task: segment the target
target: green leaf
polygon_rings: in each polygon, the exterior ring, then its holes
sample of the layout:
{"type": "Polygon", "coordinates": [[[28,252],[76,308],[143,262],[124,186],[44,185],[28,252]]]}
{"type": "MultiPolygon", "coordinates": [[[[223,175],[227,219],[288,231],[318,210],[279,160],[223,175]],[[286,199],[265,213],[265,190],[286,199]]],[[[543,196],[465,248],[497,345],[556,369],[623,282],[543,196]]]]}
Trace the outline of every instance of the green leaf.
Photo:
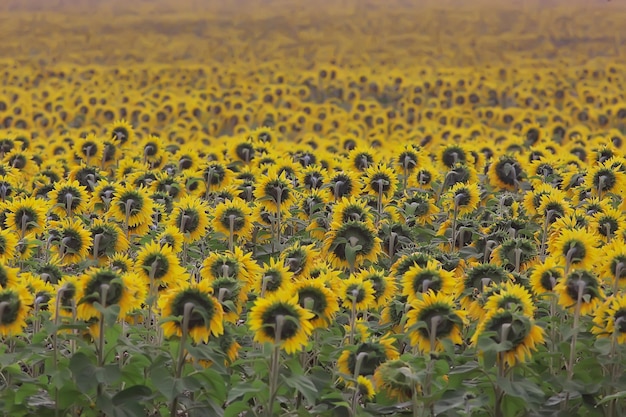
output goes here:
{"type": "Polygon", "coordinates": [[[15,404],[23,404],[25,400],[39,391],[39,389],[36,385],[32,384],[23,384],[16,390],[14,400],[15,404]]]}
{"type": "Polygon", "coordinates": [[[152,390],[148,387],[144,385],[135,385],[121,391],[116,394],[112,397],[112,402],[114,406],[122,405],[126,403],[133,402],[139,402],[148,399],[152,394],[152,390]]]}
{"type": "Polygon", "coordinates": [[[618,400],[624,398],[626,398],[626,391],[622,391],[620,392],[606,396],[599,401],[598,400],[597,405],[600,405],[609,402],[613,400],[618,400]]]}
{"type": "Polygon", "coordinates": [[[227,407],[226,408],[224,412],[224,417],[236,417],[238,416],[245,411],[250,409],[250,405],[246,402],[240,401],[238,401],[231,404],[227,407]]]}
{"type": "Polygon", "coordinates": [[[246,399],[247,394],[256,394],[268,389],[262,381],[258,380],[255,380],[250,382],[248,381],[242,382],[232,387],[228,393],[227,402],[231,403],[242,398],[246,399]]]}
{"type": "Polygon", "coordinates": [[[97,369],[86,354],[82,352],[76,352],[69,361],[69,367],[72,372],[73,377],[77,387],[82,393],[88,393],[94,390],[98,386],[98,381],[95,377],[97,369]]]}
{"type": "Polygon", "coordinates": [[[290,387],[294,388],[300,392],[306,399],[310,404],[314,404],[316,399],[318,395],[318,391],[312,381],[307,377],[303,375],[295,375],[291,376],[282,378],[285,384],[290,387]]]}

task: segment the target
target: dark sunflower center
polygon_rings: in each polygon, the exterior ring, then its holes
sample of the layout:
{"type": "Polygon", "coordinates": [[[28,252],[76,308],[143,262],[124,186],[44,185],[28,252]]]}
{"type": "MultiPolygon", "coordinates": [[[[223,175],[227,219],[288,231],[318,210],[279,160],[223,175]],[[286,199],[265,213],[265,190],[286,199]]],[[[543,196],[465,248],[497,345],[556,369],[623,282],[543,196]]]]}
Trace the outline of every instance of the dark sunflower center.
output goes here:
{"type": "Polygon", "coordinates": [[[372,155],[371,155],[367,153],[360,153],[355,156],[354,162],[354,166],[357,170],[362,171],[366,170],[374,161],[372,155]]]}
{"type": "Polygon", "coordinates": [[[116,151],[116,147],[112,144],[107,142],[104,146],[104,151],[103,158],[105,162],[109,162],[114,160],[115,159],[116,151]]]}
{"type": "Polygon", "coordinates": [[[365,290],[363,286],[359,284],[352,284],[346,288],[346,294],[349,300],[353,302],[358,304],[364,300],[366,295],[365,290]]]}
{"type": "Polygon", "coordinates": [[[292,249],[285,253],[284,260],[285,258],[285,264],[291,273],[297,274],[300,273],[303,269],[306,263],[307,257],[305,252],[301,249],[292,249]]]}
{"type": "Polygon", "coordinates": [[[611,267],[611,271],[615,277],[618,277],[619,279],[626,278],[626,256],[622,255],[618,255],[613,258],[610,263],[611,267]]]}
{"type": "Polygon", "coordinates": [[[215,313],[215,306],[212,300],[206,295],[195,289],[188,289],[178,293],[172,302],[172,316],[183,316],[185,304],[190,303],[194,305],[194,309],[193,309],[188,322],[188,329],[192,329],[198,327],[206,327],[210,326],[210,322],[215,313]],[[206,316],[209,321],[207,324],[203,317],[202,312],[205,312],[206,316]]]}
{"type": "Polygon", "coordinates": [[[617,220],[612,217],[606,216],[600,218],[598,222],[598,232],[602,235],[606,237],[614,236],[619,226],[617,220]]]}
{"type": "Polygon", "coordinates": [[[80,234],[77,230],[71,229],[65,229],[62,233],[63,245],[74,253],[78,253],[84,246],[84,244],[80,234]]]}
{"type": "Polygon", "coordinates": [[[468,189],[459,189],[455,194],[454,198],[457,203],[458,207],[464,207],[468,205],[470,203],[471,199],[471,195],[468,189]]]}
{"type": "Polygon", "coordinates": [[[615,185],[617,180],[614,172],[610,169],[600,169],[594,174],[593,179],[593,184],[596,189],[602,192],[612,190],[615,185]]]}
{"type": "Polygon", "coordinates": [[[387,174],[383,173],[376,173],[372,178],[370,183],[370,187],[376,192],[382,192],[384,195],[391,187],[391,180],[387,174]]]}
{"type": "Polygon", "coordinates": [[[103,304],[101,299],[102,293],[102,285],[110,285],[106,293],[106,305],[109,306],[117,303],[121,300],[124,290],[122,284],[119,282],[111,282],[114,280],[120,278],[118,274],[111,270],[96,271],[89,279],[85,287],[85,293],[84,302],[92,303],[97,302],[103,304]]]}
{"type": "Polygon", "coordinates": [[[569,297],[576,302],[578,299],[579,288],[582,288],[582,294],[581,302],[584,303],[584,296],[588,295],[590,300],[597,297],[597,289],[598,283],[589,272],[583,270],[581,271],[575,271],[567,277],[566,286],[566,291],[569,297]]]}
{"type": "Polygon", "coordinates": [[[164,254],[158,253],[154,253],[148,255],[145,259],[142,266],[143,266],[148,274],[152,274],[154,279],[160,279],[167,275],[170,266],[170,262],[164,254]]]}
{"type": "Polygon", "coordinates": [[[233,216],[233,231],[237,232],[244,228],[246,224],[245,216],[240,209],[235,207],[227,208],[220,220],[223,226],[227,229],[231,228],[230,227],[231,216],[233,216]]]}
{"type": "Polygon", "coordinates": [[[568,241],[566,245],[564,245],[562,252],[563,256],[567,258],[568,256],[572,263],[580,262],[585,258],[587,251],[584,243],[576,240],[568,241]]]}
{"type": "Polygon", "coordinates": [[[105,255],[109,251],[113,251],[118,237],[117,233],[114,229],[102,226],[98,226],[93,228],[91,232],[93,241],[94,239],[94,243],[97,235],[100,235],[98,245],[98,250],[96,256],[100,257],[105,255]]]}
{"type": "Polygon", "coordinates": [[[143,197],[139,193],[132,192],[126,193],[120,197],[118,206],[120,211],[125,214],[127,205],[130,205],[128,212],[130,216],[134,216],[142,212],[143,204],[143,197]]]}
{"type": "Polygon", "coordinates": [[[374,291],[374,297],[376,300],[383,295],[387,288],[387,284],[385,280],[382,276],[375,274],[371,274],[367,278],[372,284],[374,291]]]}
{"type": "Polygon", "coordinates": [[[352,192],[354,185],[352,182],[351,178],[344,174],[337,174],[331,182],[334,193],[336,199],[339,199],[350,194],[352,192]]]}
{"type": "Polygon", "coordinates": [[[204,177],[207,182],[212,185],[219,185],[224,179],[226,175],[226,170],[222,165],[214,164],[204,170],[204,177]]]}
{"type": "Polygon", "coordinates": [[[77,208],[82,201],[82,196],[79,190],[72,187],[65,187],[60,190],[59,191],[57,200],[56,204],[60,204],[64,207],[66,207],[67,201],[68,199],[72,199],[71,200],[70,208],[73,210],[77,208]]]}
{"type": "Polygon", "coordinates": [[[541,276],[540,280],[540,284],[545,290],[549,291],[553,291],[556,284],[561,277],[558,271],[554,270],[549,270],[544,272],[541,276]]]}
{"type": "Polygon", "coordinates": [[[509,312],[504,312],[501,315],[494,317],[486,327],[486,331],[497,333],[492,338],[498,343],[502,343],[506,341],[511,342],[512,346],[511,350],[523,343],[530,330],[531,324],[527,318],[523,316],[514,316],[509,312]],[[509,330],[504,330],[503,326],[510,325],[509,330]]]}
{"type": "Polygon", "coordinates": [[[366,219],[366,214],[362,207],[358,206],[349,206],[344,209],[342,217],[342,222],[357,221],[362,221],[366,219]]]}
{"type": "Polygon", "coordinates": [[[277,179],[268,182],[265,186],[264,190],[264,194],[272,199],[276,203],[282,204],[289,199],[290,195],[290,190],[288,185],[279,179],[277,179]]]}
{"type": "Polygon", "coordinates": [[[253,145],[249,143],[241,143],[236,146],[235,152],[238,158],[246,163],[251,161],[252,160],[254,156],[255,150],[253,145]]]}
{"type": "Polygon", "coordinates": [[[99,196],[102,201],[106,200],[105,199],[109,200],[113,198],[115,191],[115,190],[113,186],[107,186],[100,191],[99,196]]]}
{"type": "Polygon", "coordinates": [[[27,160],[25,156],[21,154],[18,154],[9,159],[8,164],[19,170],[23,169],[26,166],[27,160]]]}
{"type": "Polygon", "coordinates": [[[144,147],[144,154],[148,157],[152,157],[156,155],[158,151],[158,144],[154,142],[148,142],[144,147]]]}
{"type": "Polygon", "coordinates": [[[616,323],[616,325],[615,329],[620,333],[626,333],[626,309],[623,308],[619,310],[614,314],[614,323],[616,323]]]}
{"type": "Polygon", "coordinates": [[[261,319],[264,327],[262,331],[271,339],[276,339],[277,316],[282,316],[286,318],[283,321],[280,336],[280,341],[288,340],[295,336],[301,327],[299,323],[301,318],[295,309],[290,305],[282,303],[278,303],[269,307],[262,315],[261,319]]]}
{"type": "MultiPolygon", "coordinates": [[[[431,183],[433,177],[431,172],[427,170],[422,170],[418,172],[417,177],[418,183],[422,185],[426,185],[431,183]]],[[[451,175],[455,175],[457,174],[453,174],[451,175]]]]}
{"type": "MultiPolygon", "coordinates": [[[[7,241],[5,236],[1,236],[0,234],[0,255],[4,255],[6,253],[7,247],[7,241]]],[[[5,286],[4,284],[0,283],[0,286],[5,286]]]]}
{"type": "Polygon", "coordinates": [[[76,179],[79,183],[82,186],[93,192],[92,184],[94,184],[100,179],[100,175],[96,172],[96,168],[91,167],[87,167],[79,170],[76,174],[76,179]]]}
{"type": "Polygon", "coordinates": [[[428,289],[431,289],[436,292],[440,291],[442,284],[441,277],[434,271],[427,270],[423,270],[418,273],[413,279],[412,286],[414,293],[427,292],[428,289]],[[426,289],[424,288],[426,285],[426,289]]]}
{"type": "Polygon", "coordinates": [[[167,193],[171,198],[175,199],[180,193],[180,185],[172,178],[168,178],[158,183],[157,191],[163,193],[167,193]]]}
{"type": "Polygon", "coordinates": [[[470,172],[468,168],[464,166],[457,166],[447,174],[445,183],[447,186],[451,186],[457,183],[461,182],[465,182],[469,180],[470,176],[470,172]]]}
{"type": "Polygon", "coordinates": [[[417,167],[417,163],[418,159],[416,154],[408,151],[404,151],[406,152],[401,153],[398,159],[399,163],[406,172],[411,172],[417,167]]]}
{"type": "MultiPolygon", "coordinates": [[[[364,224],[353,222],[355,223],[347,223],[337,232],[337,237],[345,239],[348,242],[355,241],[356,245],[360,245],[361,249],[357,250],[357,254],[368,254],[374,249],[375,237],[369,229],[364,224]]],[[[346,245],[349,243],[341,243],[336,245],[333,251],[334,255],[343,260],[346,260],[346,245]]]]}
{"type": "Polygon", "coordinates": [[[430,205],[428,200],[420,197],[416,197],[406,203],[408,205],[412,207],[413,211],[415,217],[421,217],[427,214],[430,210],[430,205]]]}
{"type": "Polygon", "coordinates": [[[522,169],[520,165],[516,160],[508,158],[504,158],[497,162],[495,168],[495,172],[499,180],[503,182],[504,184],[512,186],[516,184],[515,183],[520,181],[522,177],[522,169]]]}
{"type": "Polygon", "coordinates": [[[283,282],[283,278],[282,274],[278,271],[274,270],[269,270],[264,272],[265,285],[266,291],[273,292],[277,291],[280,287],[283,282]]]}
{"type": "Polygon", "coordinates": [[[1,318],[1,323],[4,325],[9,325],[15,322],[18,318],[19,312],[21,305],[21,301],[19,297],[15,292],[11,291],[4,291],[0,296],[0,303],[5,302],[7,303],[3,311],[1,318]]]}
{"type": "Polygon", "coordinates": [[[442,160],[445,165],[449,168],[453,167],[457,163],[465,164],[467,157],[465,153],[461,148],[455,147],[449,147],[451,148],[445,149],[442,155],[442,160]]]}
{"type": "Polygon", "coordinates": [[[321,173],[317,172],[312,172],[304,176],[304,184],[307,189],[320,189],[323,184],[323,179],[321,173]]]}
{"type": "Polygon", "coordinates": [[[81,150],[84,156],[88,157],[92,157],[96,155],[98,150],[98,144],[94,142],[90,141],[87,142],[82,145],[81,150]]]}
{"type": "Polygon", "coordinates": [[[129,137],[129,133],[127,129],[123,127],[116,127],[116,128],[112,130],[112,139],[116,139],[119,140],[120,144],[124,144],[128,141],[129,137]]]}
{"type": "Polygon", "coordinates": [[[219,261],[212,264],[210,268],[212,277],[233,278],[237,278],[239,274],[239,264],[235,260],[224,258],[219,261]]]}
{"type": "Polygon", "coordinates": [[[323,315],[324,312],[328,305],[327,299],[323,293],[318,289],[313,287],[305,288],[301,288],[298,292],[301,307],[309,309],[317,317],[323,315]]]}
{"type": "Polygon", "coordinates": [[[451,310],[445,306],[432,306],[423,310],[418,318],[418,320],[425,323],[427,327],[422,327],[418,330],[424,338],[429,338],[431,333],[433,332],[433,319],[438,316],[441,318],[438,322],[436,328],[436,338],[445,338],[451,333],[454,328],[455,323],[450,318],[451,310]]]}
{"type": "Polygon", "coordinates": [[[384,348],[382,345],[375,343],[361,343],[355,352],[351,352],[347,362],[351,375],[354,375],[357,358],[360,353],[368,353],[362,360],[360,368],[359,375],[372,375],[375,371],[377,367],[387,359],[384,348]]]}
{"type": "Polygon", "coordinates": [[[37,213],[29,207],[23,207],[16,210],[15,215],[16,225],[18,229],[21,229],[22,225],[25,225],[25,231],[29,231],[37,227],[38,219],[37,213]]]}
{"type": "Polygon", "coordinates": [[[181,157],[179,161],[179,167],[184,170],[190,169],[193,165],[193,162],[191,158],[189,157],[181,157]]]}
{"type": "Polygon", "coordinates": [[[540,135],[539,130],[535,128],[532,128],[527,131],[526,135],[527,143],[531,145],[535,144],[538,140],[540,135]]]}
{"type": "Polygon", "coordinates": [[[61,308],[68,310],[72,308],[72,301],[76,295],[76,288],[74,284],[66,284],[64,290],[60,294],[60,302],[61,308]]]}
{"type": "Polygon", "coordinates": [[[475,289],[482,291],[483,287],[491,283],[497,284],[503,282],[507,279],[506,271],[494,265],[485,264],[484,266],[479,266],[475,267],[468,272],[465,282],[466,288],[471,289],[475,289]]]}

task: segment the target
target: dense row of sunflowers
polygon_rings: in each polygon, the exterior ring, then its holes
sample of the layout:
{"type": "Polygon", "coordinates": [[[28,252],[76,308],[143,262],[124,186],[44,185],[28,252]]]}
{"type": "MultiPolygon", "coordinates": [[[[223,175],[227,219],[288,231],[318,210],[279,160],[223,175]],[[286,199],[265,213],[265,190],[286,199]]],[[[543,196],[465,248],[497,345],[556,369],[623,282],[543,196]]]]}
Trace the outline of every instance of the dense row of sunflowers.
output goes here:
{"type": "Polygon", "coordinates": [[[217,66],[130,66],[124,69],[67,64],[47,67],[4,65],[0,77],[0,325],[3,344],[1,404],[12,415],[221,415],[513,415],[620,415],[625,412],[626,278],[626,108],[623,91],[626,67],[618,62],[572,66],[524,68],[490,67],[479,72],[353,68],[335,61],[292,73],[274,61],[243,71],[217,66]]]}

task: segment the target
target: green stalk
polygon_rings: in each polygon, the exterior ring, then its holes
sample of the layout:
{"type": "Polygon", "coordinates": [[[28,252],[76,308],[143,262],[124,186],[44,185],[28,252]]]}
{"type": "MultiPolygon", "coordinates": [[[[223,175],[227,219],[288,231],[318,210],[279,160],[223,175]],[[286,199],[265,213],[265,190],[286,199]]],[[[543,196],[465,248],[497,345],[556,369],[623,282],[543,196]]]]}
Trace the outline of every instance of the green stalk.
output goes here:
{"type": "Polygon", "coordinates": [[[269,385],[269,397],[266,416],[271,417],[273,416],[273,408],[278,390],[278,380],[280,372],[280,349],[281,335],[285,319],[284,315],[277,315],[276,318],[275,337],[270,366],[269,385]]]}
{"type": "MultiPolygon", "coordinates": [[[[175,371],[175,379],[180,379],[184,367],[185,359],[185,345],[188,337],[189,323],[194,307],[194,303],[188,302],[184,304],[183,316],[181,326],[181,337],[175,371]]],[[[178,394],[173,400],[170,409],[170,417],[178,417],[178,394]]]]}

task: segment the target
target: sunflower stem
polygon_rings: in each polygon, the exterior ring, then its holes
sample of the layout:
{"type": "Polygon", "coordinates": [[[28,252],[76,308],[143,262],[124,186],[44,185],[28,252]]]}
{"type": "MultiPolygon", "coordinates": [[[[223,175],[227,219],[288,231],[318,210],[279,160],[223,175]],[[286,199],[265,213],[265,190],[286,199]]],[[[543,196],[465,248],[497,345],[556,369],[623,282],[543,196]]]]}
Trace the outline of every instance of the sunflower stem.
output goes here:
{"type": "Polygon", "coordinates": [[[349,344],[352,345],[354,344],[355,335],[356,331],[357,299],[358,295],[358,289],[354,289],[351,294],[352,296],[350,321],[350,325],[349,344]]]}
{"type": "Polygon", "coordinates": [[[430,416],[435,416],[434,408],[434,404],[431,398],[429,398],[431,394],[431,387],[433,375],[434,359],[433,354],[436,350],[437,334],[438,326],[442,321],[442,317],[438,315],[435,316],[430,319],[429,338],[429,346],[430,348],[427,357],[427,362],[426,375],[423,390],[423,395],[430,411],[430,416]]]}
{"type": "Polygon", "coordinates": [[[455,251],[456,239],[456,227],[458,212],[458,201],[455,197],[454,204],[454,206],[452,222],[451,229],[452,229],[451,233],[451,237],[450,250],[451,253],[455,251]]]}
{"type": "Polygon", "coordinates": [[[351,402],[351,416],[355,417],[357,414],[358,399],[359,395],[358,378],[360,374],[360,369],[363,361],[367,358],[368,354],[367,352],[360,352],[356,357],[355,370],[353,376],[355,386],[351,402]]]}
{"type": "MultiPolygon", "coordinates": [[[[185,360],[185,352],[186,354],[185,345],[187,340],[189,327],[189,322],[195,306],[192,302],[188,302],[184,304],[181,328],[181,337],[175,371],[175,379],[180,379],[183,371],[185,360]]],[[[178,395],[174,397],[171,405],[170,412],[171,417],[178,417],[178,395]]]]}
{"type": "MultiPolygon", "coordinates": [[[[586,285],[584,281],[580,280],[577,283],[577,299],[575,307],[573,323],[573,332],[570,347],[569,358],[567,366],[567,381],[569,382],[573,379],[574,371],[574,363],[576,355],[576,346],[579,329],[579,321],[581,312],[582,302],[584,290],[586,285]]],[[[564,404],[564,409],[567,409],[571,392],[567,392],[564,404]]]]}
{"type": "Polygon", "coordinates": [[[269,397],[267,409],[267,417],[272,417],[274,404],[277,395],[278,387],[278,379],[280,371],[280,343],[282,339],[282,331],[285,321],[285,317],[282,315],[277,315],[275,323],[275,337],[270,366],[269,387],[269,397]]]}
{"type": "Polygon", "coordinates": [[[72,205],[74,196],[70,193],[66,193],[65,196],[65,205],[67,217],[70,218],[72,214],[72,205]]]}
{"type": "Polygon", "coordinates": [[[277,250],[280,250],[281,238],[281,230],[282,226],[281,221],[281,217],[282,213],[281,212],[282,194],[283,190],[282,187],[275,187],[276,193],[276,197],[277,217],[276,215],[277,222],[277,226],[276,241],[275,245],[277,250]]]}
{"type": "Polygon", "coordinates": [[[228,246],[228,250],[232,252],[233,251],[234,243],[234,225],[236,218],[236,216],[232,214],[228,216],[229,222],[229,231],[228,246]]]}
{"type": "Polygon", "coordinates": [[[542,230],[542,238],[539,252],[541,261],[545,261],[547,254],[546,255],[547,246],[548,226],[551,218],[555,210],[548,210],[544,219],[542,230]]]}
{"type": "MultiPolygon", "coordinates": [[[[611,349],[609,355],[612,361],[610,368],[610,379],[611,383],[609,386],[609,395],[617,392],[615,387],[619,376],[621,376],[619,354],[618,351],[618,339],[619,329],[622,321],[626,320],[624,317],[618,317],[613,324],[614,327],[611,342],[611,349]]],[[[608,405],[608,417],[616,417],[621,415],[619,411],[617,399],[612,399],[608,405]]]]}
{"type": "Polygon", "coordinates": [[[128,199],[128,200],[124,202],[125,210],[125,215],[124,228],[127,239],[131,238],[130,237],[130,228],[129,221],[131,214],[132,207],[134,203],[134,199],[128,199]]]}
{"type": "Polygon", "coordinates": [[[625,266],[624,262],[619,261],[615,268],[615,273],[613,285],[613,295],[617,295],[617,294],[619,290],[619,283],[621,275],[623,271],[625,266]]]}

